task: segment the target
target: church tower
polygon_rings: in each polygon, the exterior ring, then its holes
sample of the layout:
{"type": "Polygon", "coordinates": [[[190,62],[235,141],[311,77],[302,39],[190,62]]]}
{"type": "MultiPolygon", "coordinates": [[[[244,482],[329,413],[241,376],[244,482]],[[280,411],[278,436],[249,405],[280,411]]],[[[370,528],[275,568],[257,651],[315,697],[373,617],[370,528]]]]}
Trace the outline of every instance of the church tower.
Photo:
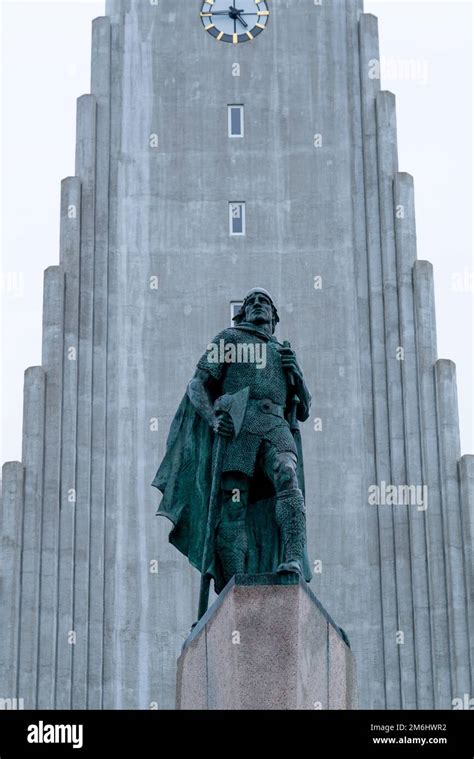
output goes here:
{"type": "Polygon", "coordinates": [[[60,263],[45,270],[42,364],[25,372],[22,461],[3,465],[0,694],[24,699],[25,708],[174,708],[176,660],[196,614],[200,575],[168,543],[169,522],[155,518],[158,494],[150,485],[163,454],[170,422],[195,365],[211,338],[230,323],[231,309],[253,285],[270,290],[280,312],[279,338],[291,340],[313,397],[312,417],[302,428],[305,460],[309,558],[314,568],[313,591],[348,635],[357,665],[361,708],[450,709],[454,698],[473,692],[474,636],[473,602],[474,458],[460,453],[455,366],[437,356],[432,264],[417,258],[413,178],[398,171],[395,97],[380,88],[377,19],[363,12],[363,0],[242,0],[239,6],[261,14],[235,31],[210,13],[221,0],[108,0],[105,16],[93,20],[91,90],[77,99],[76,175],[62,180],[60,263]]]}

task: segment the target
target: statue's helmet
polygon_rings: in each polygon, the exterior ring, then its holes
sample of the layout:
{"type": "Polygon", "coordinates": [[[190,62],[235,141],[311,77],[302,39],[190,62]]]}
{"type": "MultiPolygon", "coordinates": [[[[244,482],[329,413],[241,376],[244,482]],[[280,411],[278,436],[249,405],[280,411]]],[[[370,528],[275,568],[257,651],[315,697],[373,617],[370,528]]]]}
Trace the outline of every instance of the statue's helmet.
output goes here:
{"type": "Polygon", "coordinates": [[[233,321],[238,325],[245,320],[246,305],[249,297],[256,293],[260,293],[266,296],[270,301],[272,308],[273,319],[272,320],[272,332],[274,332],[276,325],[279,321],[278,313],[271,294],[265,289],[261,287],[256,287],[249,290],[246,294],[239,312],[233,317],[233,321]]]}

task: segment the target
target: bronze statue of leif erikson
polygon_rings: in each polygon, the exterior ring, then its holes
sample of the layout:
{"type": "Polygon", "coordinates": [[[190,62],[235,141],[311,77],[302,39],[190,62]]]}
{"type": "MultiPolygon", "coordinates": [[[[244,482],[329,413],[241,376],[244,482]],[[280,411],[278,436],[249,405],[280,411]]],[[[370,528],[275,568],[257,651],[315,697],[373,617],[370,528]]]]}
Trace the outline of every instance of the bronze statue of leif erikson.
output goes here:
{"type": "Polygon", "coordinates": [[[306,549],[306,527],[302,454],[298,422],[303,422],[309,417],[311,398],[295,355],[288,342],[281,344],[273,335],[279,319],[272,297],[264,288],[254,288],[247,295],[232,327],[225,329],[216,336],[201,358],[171,425],[165,455],[152,484],[164,494],[157,513],[169,518],[173,524],[169,539],[202,574],[199,619],[207,608],[210,579],[218,594],[233,576],[277,573],[282,576],[297,575],[309,582],[312,576],[306,549]]]}

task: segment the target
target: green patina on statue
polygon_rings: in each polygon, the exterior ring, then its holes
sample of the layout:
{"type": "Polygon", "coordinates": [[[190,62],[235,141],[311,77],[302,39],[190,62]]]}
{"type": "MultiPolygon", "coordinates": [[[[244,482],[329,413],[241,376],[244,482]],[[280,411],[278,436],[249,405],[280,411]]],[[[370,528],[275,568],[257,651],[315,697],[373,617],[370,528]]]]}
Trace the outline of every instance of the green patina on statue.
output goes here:
{"type": "Polygon", "coordinates": [[[271,296],[261,287],[248,292],[241,309],[234,319],[236,326],[224,330],[215,338],[199,361],[195,374],[172,422],[165,455],[152,484],[164,494],[157,513],[174,522],[169,539],[202,574],[199,619],[206,610],[210,578],[218,594],[235,574],[297,573],[309,583],[312,575],[307,555],[302,454],[298,423],[308,419],[311,399],[296,358],[288,343],[280,344],[273,335],[279,317],[271,296]]]}

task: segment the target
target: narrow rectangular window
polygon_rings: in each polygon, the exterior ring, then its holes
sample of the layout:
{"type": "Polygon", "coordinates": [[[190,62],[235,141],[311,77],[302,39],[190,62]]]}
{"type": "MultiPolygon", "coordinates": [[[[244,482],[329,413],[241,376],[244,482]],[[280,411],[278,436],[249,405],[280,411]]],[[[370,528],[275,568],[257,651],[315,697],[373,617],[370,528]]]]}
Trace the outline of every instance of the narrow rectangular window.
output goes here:
{"type": "Polygon", "coordinates": [[[228,105],[228,136],[231,138],[242,138],[244,135],[244,109],[242,105],[228,105]]]}
{"type": "Polygon", "coordinates": [[[231,236],[241,235],[245,235],[245,202],[231,202],[229,205],[229,232],[231,236]]]}
{"type": "Polygon", "coordinates": [[[231,307],[231,320],[230,322],[231,326],[235,326],[235,322],[233,321],[234,317],[238,314],[241,309],[243,302],[241,301],[232,301],[230,305],[231,307]]]}

